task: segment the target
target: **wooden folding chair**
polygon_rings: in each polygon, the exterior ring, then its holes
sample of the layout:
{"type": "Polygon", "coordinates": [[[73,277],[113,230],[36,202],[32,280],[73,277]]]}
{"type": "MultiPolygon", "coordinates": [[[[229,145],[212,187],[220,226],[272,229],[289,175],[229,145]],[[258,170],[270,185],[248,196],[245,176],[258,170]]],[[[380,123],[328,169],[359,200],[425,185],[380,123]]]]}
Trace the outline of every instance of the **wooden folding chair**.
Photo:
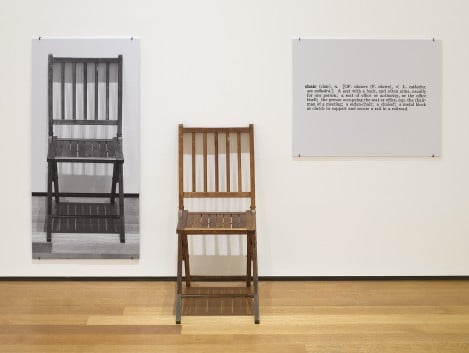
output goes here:
{"type": "Polygon", "coordinates": [[[255,182],[254,145],[254,129],[252,124],[247,127],[221,128],[199,128],[179,126],[179,212],[177,229],[178,239],[176,318],[176,323],[181,324],[182,308],[182,299],[194,297],[248,297],[253,299],[253,308],[255,323],[259,323],[258,275],[256,229],[255,182]],[[246,235],[247,241],[247,265],[246,274],[242,276],[191,276],[189,256],[188,235],[227,235],[231,234],[246,235]],[[196,294],[183,291],[182,284],[182,262],[184,262],[186,288],[191,286],[191,281],[200,280],[244,280],[249,288],[253,282],[252,290],[239,294],[222,293],[208,294],[196,294]],[[246,211],[230,212],[202,212],[184,209],[184,201],[188,198],[244,198],[250,200],[250,209],[246,211]],[[242,143],[243,135],[249,150],[249,160],[244,168],[249,168],[249,179],[243,183],[243,172],[242,143]],[[192,181],[190,191],[186,191],[184,187],[185,172],[184,163],[185,150],[190,156],[191,172],[185,176],[192,181]],[[230,149],[236,146],[236,162],[232,160],[230,149]],[[208,149],[212,152],[214,160],[209,163],[208,158],[208,149]],[[202,150],[202,158],[196,157],[197,150],[202,150]],[[249,191],[243,190],[243,184],[248,184],[249,191]],[[197,167],[197,161],[201,161],[202,166],[197,167]],[[223,171],[226,179],[222,180],[223,171]],[[221,171],[223,163],[226,168],[221,171]]]}
{"type": "MultiPolygon", "coordinates": [[[[120,242],[125,243],[123,168],[124,159],[122,149],[122,71],[123,59],[122,54],[114,58],[98,58],[54,57],[51,53],[48,58],[48,154],[47,158],[48,168],[47,205],[47,242],[51,241],[53,233],[116,233],[120,235],[120,242]],[[59,198],[68,194],[59,192],[58,173],[58,163],[101,163],[113,165],[113,172],[109,203],[62,202],[59,198]],[[116,126],[116,135],[110,139],[58,137],[53,133],[56,125],[79,126],[116,126]],[[110,97],[110,69],[117,74],[117,92],[110,97]],[[77,81],[78,77],[82,83],[83,90],[80,103],[77,102],[77,81]],[[66,71],[71,77],[71,87],[65,88],[66,71]],[[118,207],[115,203],[117,183],[119,185],[118,194],[118,207]],[[100,109],[100,99],[105,99],[105,109],[100,109]],[[59,82],[59,89],[53,89],[54,82],[59,82]],[[103,81],[99,90],[99,78],[103,81]],[[78,104],[83,104],[82,109],[78,109],[78,104]]],[[[85,192],[75,196],[94,197],[93,193],[85,192]]]]}

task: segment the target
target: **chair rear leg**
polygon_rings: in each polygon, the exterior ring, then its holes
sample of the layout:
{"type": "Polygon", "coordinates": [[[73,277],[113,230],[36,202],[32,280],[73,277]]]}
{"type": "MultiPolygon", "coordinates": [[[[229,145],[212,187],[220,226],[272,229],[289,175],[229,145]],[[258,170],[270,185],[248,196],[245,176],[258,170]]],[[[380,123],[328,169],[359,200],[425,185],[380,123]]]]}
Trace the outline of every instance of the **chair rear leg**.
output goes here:
{"type": "Polygon", "coordinates": [[[255,321],[255,325],[260,323],[259,310],[259,305],[258,282],[258,274],[257,251],[257,239],[256,232],[253,233],[252,242],[253,242],[252,247],[253,270],[253,282],[254,296],[253,305],[255,321]]]}
{"type": "Polygon", "coordinates": [[[48,161],[48,174],[47,195],[47,230],[46,232],[47,242],[51,242],[52,224],[52,176],[53,172],[52,167],[52,163],[48,161]]]}
{"type": "Polygon", "coordinates": [[[180,324],[181,322],[182,310],[182,266],[183,254],[182,256],[183,248],[183,235],[179,233],[178,234],[178,248],[177,271],[177,283],[176,306],[176,324],[180,324]]]}
{"type": "Polygon", "coordinates": [[[123,167],[122,163],[120,163],[118,169],[118,174],[119,180],[118,178],[119,188],[119,205],[120,227],[120,241],[121,243],[125,243],[125,227],[124,206],[124,197],[123,176],[123,167]]]}

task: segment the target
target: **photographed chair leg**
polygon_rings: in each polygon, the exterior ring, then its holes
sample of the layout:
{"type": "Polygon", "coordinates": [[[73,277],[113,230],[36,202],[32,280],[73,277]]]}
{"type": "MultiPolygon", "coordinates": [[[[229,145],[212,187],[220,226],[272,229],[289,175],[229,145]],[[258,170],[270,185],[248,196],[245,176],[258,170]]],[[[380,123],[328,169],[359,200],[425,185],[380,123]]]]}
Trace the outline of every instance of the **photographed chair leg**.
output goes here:
{"type": "Polygon", "coordinates": [[[120,227],[120,241],[121,243],[125,243],[125,227],[124,206],[124,197],[123,176],[123,167],[122,163],[120,163],[118,168],[118,172],[119,194],[119,205],[120,227]]]}
{"type": "Polygon", "coordinates": [[[53,178],[54,186],[55,200],[58,204],[59,200],[59,193],[58,174],[58,167],[56,162],[54,163],[53,164],[53,178]]]}
{"type": "Polygon", "coordinates": [[[256,232],[253,233],[252,244],[252,248],[253,270],[253,282],[254,296],[253,305],[255,320],[255,324],[259,324],[260,322],[259,311],[259,304],[258,285],[258,281],[257,248],[257,241],[256,232]]]}
{"type": "Polygon", "coordinates": [[[48,174],[47,195],[47,233],[46,238],[47,236],[47,242],[51,242],[52,224],[52,175],[53,173],[52,166],[51,162],[48,162],[48,174]]]}
{"type": "Polygon", "coordinates": [[[183,235],[180,233],[178,233],[178,248],[177,271],[177,284],[176,307],[176,324],[181,324],[182,308],[182,257],[183,257],[182,253],[183,249],[182,250],[183,244],[183,235]]]}
{"type": "Polygon", "coordinates": [[[247,254],[246,273],[246,286],[249,287],[250,287],[251,283],[251,279],[252,253],[252,234],[250,233],[248,233],[246,239],[247,237],[247,254]]]}
{"type": "Polygon", "coordinates": [[[117,180],[117,163],[114,163],[113,166],[113,170],[112,183],[110,197],[110,203],[113,204],[115,203],[116,184],[117,180]]]}
{"type": "Polygon", "coordinates": [[[187,234],[182,235],[182,244],[183,258],[185,269],[185,276],[186,286],[189,287],[191,286],[191,282],[190,265],[189,258],[188,241],[187,234]]]}

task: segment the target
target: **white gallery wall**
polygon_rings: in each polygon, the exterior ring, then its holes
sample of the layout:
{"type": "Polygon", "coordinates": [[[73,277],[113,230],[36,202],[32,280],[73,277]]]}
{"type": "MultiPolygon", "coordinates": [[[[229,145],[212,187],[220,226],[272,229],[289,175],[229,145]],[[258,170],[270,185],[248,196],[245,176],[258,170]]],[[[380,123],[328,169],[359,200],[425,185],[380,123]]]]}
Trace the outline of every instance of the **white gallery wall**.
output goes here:
{"type": "Polygon", "coordinates": [[[0,0],[0,118],[2,130],[0,141],[1,174],[0,233],[0,276],[174,276],[176,271],[177,173],[177,127],[180,122],[189,125],[236,125],[255,124],[259,263],[260,274],[264,276],[305,276],[469,275],[469,65],[468,24],[469,2],[462,0],[386,0],[260,1],[186,0],[150,1],[120,0],[67,2],[55,0],[29,1],[0,0]],[[59,37],[119,37],[132,35],[140,38],[140,98],[141,127],[140,156],[141,258],[137,261],[68,260],[56,261],[31,260],[31,38],[40,36],[59,37]],[[292,159],[292,55],[291,38],[438,38],[443,44],[442,154],[439,158],[359,157],[292,159]]]}

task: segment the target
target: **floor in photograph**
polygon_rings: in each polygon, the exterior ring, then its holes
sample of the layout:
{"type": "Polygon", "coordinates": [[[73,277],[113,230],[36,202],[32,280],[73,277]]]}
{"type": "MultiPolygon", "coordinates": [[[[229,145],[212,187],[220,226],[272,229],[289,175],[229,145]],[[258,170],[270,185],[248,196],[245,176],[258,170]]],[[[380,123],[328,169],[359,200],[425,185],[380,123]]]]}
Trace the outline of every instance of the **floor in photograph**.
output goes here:
{"type": "MultiPolygon", "coordinates": [[[[184,303],[182,325],[175,325],[175,282],[131,281],[127,282],[73,281],[0,281],[0,352],[5,353],[76,353],[81,352],[104,353],[190,352],[217,353],[259,352],[280,353],[464,353],[469,352],[469,280],[376,281],[319,281],[291,282],[260,281],[260,324],[255,326],[251,310],[242,302],[199,299],[184,303]]],[[[223,291],[230,291],[226,285],[223,291]]]]}
{"type": "MultiPolygon", "coordinates": [[[[135,259],[139,258],[139,244],[140,240],[139,231],[139,199],[135,197],[129,197],[125,198],[125,221],[126,243],[120,243],[119,234],[79,233],[53,233],[51,242],[46,242],[46,227],[45,223],[46,215],[47,198],[42,196],[34,196],[32,199],[32,255],[33,259],[135,259]]],[[[97,202],[108,202],[107,198],[62,198],[63,201],[84,203],[97,202]]]]}

